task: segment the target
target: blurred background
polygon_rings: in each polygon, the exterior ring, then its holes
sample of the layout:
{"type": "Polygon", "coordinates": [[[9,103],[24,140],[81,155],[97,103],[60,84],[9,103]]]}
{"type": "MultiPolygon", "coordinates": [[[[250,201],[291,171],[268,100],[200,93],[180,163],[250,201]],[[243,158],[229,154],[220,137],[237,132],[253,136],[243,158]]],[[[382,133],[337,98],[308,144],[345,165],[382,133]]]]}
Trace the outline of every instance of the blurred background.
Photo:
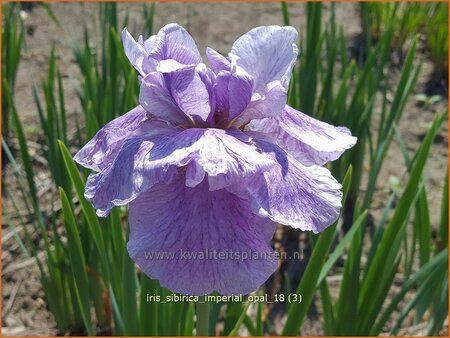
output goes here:
{"type": "Polygon", "coordinates": [[[203,56],[207,45],[226,55],[237,38],[256,26],[290,24],[300,32],[300,55],[290,87],[289,103],[306,113],[333,124],[347,126],[358,139],[358,146],[328,167],[346,190],[346,202],[339,222],[319,236],[279,227],[273,241],[274,249],[287,252],[304,251],[304,259],[281,261],[279,269],[258,292],[273,296],[299,292],[305,300],[300,304],[219,304],[212,309],[211,334],[301,335],[448,335],[448,123],[448,3],[132,3],[2,3],[2,334],[7,335],[138,335],[190,335],[195,333],[195,305],[190,303],[167,306],[145,302],[146,293],[169,294],[158,283],[143,276],[124,253],[127,233],[126,209],[116,210],[105,220],[96,218],[92,208],[81,196],[88,170],[79,171],[70,158],[103,125],[136,105],[138,96],[137,75],[124,56],[119,33],[125,25],[133,36],[154,34],[167,23],[176,22],[188,29],[203,56]]]}

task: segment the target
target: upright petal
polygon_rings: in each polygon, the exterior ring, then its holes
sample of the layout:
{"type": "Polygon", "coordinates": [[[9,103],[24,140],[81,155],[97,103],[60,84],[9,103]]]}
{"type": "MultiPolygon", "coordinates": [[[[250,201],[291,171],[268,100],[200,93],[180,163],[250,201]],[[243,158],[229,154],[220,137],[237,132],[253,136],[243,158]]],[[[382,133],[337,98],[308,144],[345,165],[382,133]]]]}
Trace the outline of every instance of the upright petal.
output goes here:
{"type": "Polygon", "coordinates": [[[250,125],[251,129],[267,133],[276,138],[279,144],[286,150],[292,154],[304,164],[311,165],[322,165],[330,161],[338,159],[344,151],[352,147],[356,144],[356,137],[353,137],[348,129],[344,127],[335,127],[331,125],[313,118],[286,105],[283,111],[275,117],[259,121],[253,121],[250,125]]]}
{"type": "Polygon", "coordinates": [[[140,90],[139,101],[143,108],[151,114],[151,115],[175,125],[187,125],[192,124],[193,121],[181,110],[172,96],[171,89],[167,84],[163,74],[158,72],[152,72],[145,76],[142,81],[140,90]]]}
{"type": "Polygon", "coordinates": [[[130,138],[161,126],[161,122],[153,121],[147,117],[147,112],[140,106],[138,106],[127,113],[111,121],[101,129],[97,133],[83,148],[78,151],[74,158],[75,161],[87,168],[98,171],[102,170],[110,165],[114,161],[117,154],[125,141],[130,138]]]}
{"type": "Polygon", "coordinates": [[[171,94],[178,106],[184,113],[192,118],[194,122],[200,125],[204,125],[211,113],[211,108],[209,92],[206,84],[202,80],[196,68],[190,68],[186,67],[177,71],[165,74],[166,85],[170,88],[171,94]]]}
{"type": "Polygon", "coordinates": [[[213,86],[213,94],[216,102],[214,114],[214,121],[215,125],[225,125],[228,123],[229,111],[230,107],[229,92],[229,85],[231,76],[230,72],[226,71],[222,71],[217,74],[213,86]]]}
{"type": "Polygon", "coordinates": [[[150,55],[153,58],[158,61],[172,59],[182,64],[188,65],[192,64],[196,65],[202,62],[202,58],[192,37],[184,28],[176,24],[172,23],[165,26],[159,31],[153,43],[150,55]]]}
{"type": "Polygon", "coordinates": [[[272,81],[279,80],[286,90],[289,84],[290,76],[298,54],[298,49],[295,43],[298,36],[297,31],[292,27],[264,26],[255,28],[251,30],[239,38],[232,46],[231,53],[239,57],[236,64],[240,66],[255,78],[254,87],[255,91],[259,91],[272,81]]]}
{"type": "Polygon", "coordinates": [[[209,105],[210,109],[209,114],[206,119],[206,124],[211,127],[213,124],[214,113],[216,109],[216,98],[214,94],[214,84],[216,76],[213,71],[204,64],[200,64],[196,66],[196,70],[207,91],[209,98],[209,105]]]}
{"type": "Polygon", "coordinates": [[[211,67],[216,74],[220,72],[221,71],[230,71],[231,65],[229,60],[225,57],[213,49],[209,47],[207,47],[206,52],[207,57],[211,67]]]}
{"type": "Polygon", "coordinates": [[[234,118],[244,111],[250,102],[253,94],[252,90],[253,86],[253,76],[249,75],[246,71],[239,66],[235,65],[233,69],[229,83],[228,89],[229,93],[229,118],[230,120],[234,118]]]}
{"type": "Polygon", "coordinates": [[[231,186],[226,189],[242,196],[251,196],[253,210],[260,215],[267,217],[276,222],[306,231],[311,231],[315,233],[321,232],[338,218],[342,199],[341,185],[335,180],[326,168],[318,166],[305,166],[277,146],[271,143],[262,135],[255,133],[250,133],[254,138],[255,145],[268,157],[277,161],[278,165],[267,171],[249,178],[246,183],[239,186],[231,186]]]}
{"type": "Polygon", "coordinates": [[[194,188],[184,186],[184,179],[181,175],[170,184],[157,185],[131,203],[129,211],[130,237],[128,248],[131,257],[148,276],[158,279],[161,285],[175,292],[191,295],[204,295],[216,291],[223,295],[247,294],[254,291],[267,280],[277,267],[276,257],[269,244],[275,229],[275,224],[266,218],[259,218],[250,211],[246,200],[241,199],[225,190],[209,191],[206,181],[194,188]]]}
{"type": "Polygon", "coordinates": [[[125,27],[122,32],[122,41],[124,46],[124,50],[127,57],[135,69],[139,72],[141,76],[145,76],[148,73],[155,70],[156,65],[156,61],[149,59],[147,48],[151,46],[150,39],[144,42],[142,41],[136,42],[125,27]]]}
{"type": "Polygon", "coordinates": [[[153,45],[156,40],[157,36],[155,35],[150,36],[148,39],[144,40],[143,41],[142,35],[141,35],[138,40],[145,49],[147,53],[150,53],[153,47],[153,45]]]}
{"type": "Polygon", "coordinates": [[[163,60],[157,65],[158,72],[148,74],[142,81],[139,101],[143,107],[153,115],[177,125],[188,125],[195,121],[201,125],[209,118],[211,112],[210,95],[206,83],[203,81],[194,65],[184,65],[172,60],[163,60]]]}
{"type": "Polygon", "coordinates": [[[273,81],[267,85],[265,90],[262,92],[253,94],[249,103],[242,112],[235,117],[230,123],[231,126],[238,128],[242,127],[251,121],[276,116],[281,112],[286,103],[287,95],[287,91],[281,84],[279,81],[273,81]]]}
{"type": "Polygon", "coordinates": [[[140,135],[125,142],[112,165],[102,172],[90,176],[86,185],[86,198],[92,202],[99,216],[106,216],[113,206],[127,204],[141,194],[156,184],[170,182],[178,173],[186,171],[186,185],[193,187],[201,182],[206,173],[210,190],[218,190],[242,180],[255,174],[269,169],[277,163],[261,154],[252,146],[248,144],[249,138],[239,131],[227,131],[215,129],[207,129],[193,128],[184,130],[165,127],[157,133],[140,135]]]}

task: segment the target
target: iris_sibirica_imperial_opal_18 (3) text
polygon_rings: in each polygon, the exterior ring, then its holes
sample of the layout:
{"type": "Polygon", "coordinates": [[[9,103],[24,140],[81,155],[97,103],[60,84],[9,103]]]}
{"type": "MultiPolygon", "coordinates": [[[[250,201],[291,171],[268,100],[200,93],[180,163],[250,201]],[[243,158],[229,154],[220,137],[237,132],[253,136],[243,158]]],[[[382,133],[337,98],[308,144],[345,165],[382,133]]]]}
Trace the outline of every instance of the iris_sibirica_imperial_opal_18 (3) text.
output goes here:
{"type": "Polygon", "coordinates": [[[141,37],[136,41],[126,28],[121,33],[126,56],[139,74],[139,105],[106,125],[73,157],[79,164],[93,170],[86,183],[85,196],[96,208],[98,216],[105,217],[114,206],[128,205],[129,239],[127,247],[130,256],[144,273],[172,291],[189,295],[203,295],[216,291],[223,295],[249,294],[259,288],[277,268],[277,258],[270,244],[277,223],[306,231],[321,232],[338,219],[342,201],[341,186],[323,165],[340,157],[343,152],[355,145],[356,140],[347,128],[334,126],[317,120],[287,105],[287,93],[292,71],[298,56],[297,32],[293,27],[267,26],[254,28],[236,40],[227,57],[208,47],[206,53],[209,67],[205,65],[193,39],[184,28],[176,24],[167,24],[156,34],[145,40],[141,37]]]}

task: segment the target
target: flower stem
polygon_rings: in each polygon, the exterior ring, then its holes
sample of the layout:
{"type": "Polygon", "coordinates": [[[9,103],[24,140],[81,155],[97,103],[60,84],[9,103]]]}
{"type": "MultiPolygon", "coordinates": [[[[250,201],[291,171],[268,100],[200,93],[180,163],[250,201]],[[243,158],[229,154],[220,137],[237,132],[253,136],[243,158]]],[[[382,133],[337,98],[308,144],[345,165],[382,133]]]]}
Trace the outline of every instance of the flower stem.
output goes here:
{"type": "Polygon", "coordinates": [[[196,335],[199,336],[209,336],[210,307],[208,302],[206,302],[206,296],[201,296],[203,297],[200,297],[199,301],[196,305],[196,315],[197,319],[196,324],[196,335]]]}

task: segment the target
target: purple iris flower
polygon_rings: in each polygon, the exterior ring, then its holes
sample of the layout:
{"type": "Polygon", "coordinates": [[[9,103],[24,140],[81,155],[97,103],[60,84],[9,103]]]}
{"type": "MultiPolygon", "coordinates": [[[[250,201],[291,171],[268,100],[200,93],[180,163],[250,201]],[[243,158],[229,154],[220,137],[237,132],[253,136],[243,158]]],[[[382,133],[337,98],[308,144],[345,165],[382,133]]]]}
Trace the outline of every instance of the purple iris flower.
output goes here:
{"type": "Polygon", "coordinates": [[[97,172],[89,176],[84,196],[96,207],[98,216],[106,216],[114,206],[129,205],[130,236],[128,246],[129,255],[145,273],[173,291],[185,294],[200,295],[217,291],[224,295],[249,293],[257,289],[277,268],[276,255],[269,244],[278,223],[318,234],[338,218],[342,199],[341,186],[322,165],[337,158],[357,142],[347,128],[333,126],[310,117],[286,105],[288,87],[292,70],[298,56],[297,31],[291,27],[267,26],[253,29],[235,41],[227,58],[209,47],[206,52],[210,68],[204,64],[193,39],[185,29],[176,24],[169,24],[145,41],[140,37],[136,42],[125,28],[122,37],[126,55],[139,73],[140,85],[139,106],[104,126],[75,156],[76,162],[97,172]]]}

